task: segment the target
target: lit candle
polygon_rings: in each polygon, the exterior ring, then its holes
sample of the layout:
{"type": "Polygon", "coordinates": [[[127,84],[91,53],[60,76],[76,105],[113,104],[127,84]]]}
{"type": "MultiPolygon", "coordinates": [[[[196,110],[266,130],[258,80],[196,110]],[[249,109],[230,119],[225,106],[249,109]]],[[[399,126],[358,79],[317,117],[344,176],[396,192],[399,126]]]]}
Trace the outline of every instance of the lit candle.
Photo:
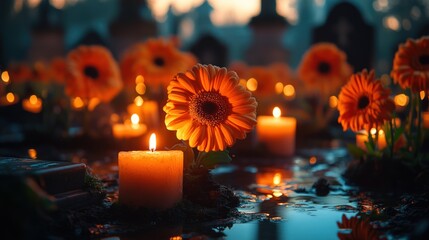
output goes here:
{"type": "Polygon", "coordinates": [[[42,100],[35,95],[31,95],[28,99],[24,99],[22,102],[22,105],[23,109],[29,112],[35,113],[39,113],[42,109],[42,100]]]}
{"type": "MultiPolygon", "coordinates": [[[[386,135],[385,134],[383,130],[379,130],[378,133],[375,128],[372,128],[370,131],[372,137],[374,140],[376,135],[377,133],[378,134],[377,143],[378,150],[379,149],[383,149],[387,147],[386,135]]],[[[367,131],[363,130],[360,130],[356,135],[356,145],[360,148],[366,151],[367,150],[366,145],[365,143],[369,141],[367,131]]]]}
{"type": "Polygon", "coordinates": [[[368,142],[368,135],[367,131],[363,130],[359,131],[356,135],[356,146],[366,151],[366,147],[365,142],[368,142]]]}
{"type": "Polygon", "coordinates": [[[144,100],[142,109],[144,121],[148,126],[150,128],[158,127],[159,123],[159,112],[158,103],[155,101],[145,101],[144,100]]]}
{"type": "Polygon", "coordinates": [[[129,138],[138,137],[142,135],[146,132],[147,128],[146,125],[139,123],[140,120],[138,115],[134,113],[131,117],[131,121],[127,121],[123,124],[117,123],[113,125],[113,136],[118,139],[129,138]]]}
{"type": "Polygon", "coordinates": [[[127,110],[129,114],[137,114],[143,116],[143,105],[144,101],[142,97],[141,96],[137,96],[134,100],[134,102],[128,105],[127,110]]]}
{"type": "Polygon", "coordinates": [[[422,112],[423,126],[425,128],[429,128],[429,112],[422,112]]]}
{"type": "Polygon", "coordinates": [[[257,133],[258,141],[266,144],[268,148],[272,153],[283,156],[290,156],[294,154],[295,150],[295,141],[296,123],[296,119],[292,117],[281,117],[281,111],[277,106],[273,110],[273,116],[259,116],[257,119],[257,133]]]}
{"type": "Polygon", "coordinates": [[[387,147],[386,135],[385,134],[383,130],[379,130],[378,133],[378,140],[377,138],[378,149],[383,149],[387,147]]]}
{"type": "Polygon", "coordinates": [[[164,151],[155,151],[156,145],[156,136],[152,133],[150,140],[149,151],[137,151],[119,152],[118,158],[119,174],[119,202],[130,207],[143,207],[161,210],[170,208],[182,200],[183,179],[183,152],[178,150],[164,151]]]}
{"type": "Polygon", "coordinates": [[[10,92],[8,93],[4,96],[5,97],[0,98],[0,106],[7,106],[12,105],[18,102],[18,97],[12,93],[10,92]]]}
{"type": "Polygon", "coordinates": [[[74,99],[73,97],[72,104],[72,108],[76,110],[80,110],[84,108],[85,104],[83,100],[79,97],[75,97],[74,99]]]}

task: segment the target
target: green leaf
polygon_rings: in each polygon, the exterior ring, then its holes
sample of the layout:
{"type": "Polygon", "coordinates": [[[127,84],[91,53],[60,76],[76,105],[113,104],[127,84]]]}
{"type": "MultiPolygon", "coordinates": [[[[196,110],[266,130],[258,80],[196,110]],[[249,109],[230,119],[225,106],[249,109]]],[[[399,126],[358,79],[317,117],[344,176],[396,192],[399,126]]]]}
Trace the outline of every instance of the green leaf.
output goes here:
{"type": "Polygon", "coordinates": [[[213,169],[216,165],[224,163],[228,163],[232,161],[232,159],[229,155],[229,152],[226,150],[222,151],[218,151],[204,152],[200,152],[198,157],[200,164],[209,169],[213,169]]]}

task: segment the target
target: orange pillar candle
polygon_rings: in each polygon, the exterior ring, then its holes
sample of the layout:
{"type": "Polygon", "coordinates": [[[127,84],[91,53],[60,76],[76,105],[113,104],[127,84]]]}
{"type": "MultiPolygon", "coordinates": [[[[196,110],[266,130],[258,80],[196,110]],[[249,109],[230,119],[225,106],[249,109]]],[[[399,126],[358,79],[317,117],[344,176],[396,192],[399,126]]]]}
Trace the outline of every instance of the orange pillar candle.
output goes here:
{"type": "Polygon", "coordinates": [[[257,119],[257,128],[256,126],[258,142],[265,143],[269,151],[277,155],[286,156],[292,156],[295,151],[295,141],[296,123],[296,119],[292,117],[281,117],[281,111],[277,106],[273,110],[273,116],[259,116],[257,119]]]}
{"type": "Polygon", "coordinates": [[[183,178],[183,152],[175,150],[167,151],[155,151],[156,145],[156,138],[154,133],[150,138],[150,151],[137,151],[119,152],[118,158],[119,174],[119,202],[124,205],[136,208],[141,207],[162,210],[170,208],[182,200],[183,178]]]}
{"type": "Polygon", "coordinates": [[[365,142],[368,142],[368,135],[367,131],[363,130],[361,131],[359,131],[356,135],[356,146],[366,151],[366,147],[365,142]]]}
{"type": "Polygon", "coordinates": [[[35,113],[39,113],[42,109],[42,100],[35,95],[31,95],[28,99],[24,99],[22,102],[22,105],[23,109],[29,112],[35,113]]]}
{"type": "Polygon", "coordinates": [[[377,138],[378,149],[381,149],[379,150],[386,148],[387,146],[386,136],[383,130],[379,130],[378,133],[378,140],[377,138]]]}
{"type": "MultiPolygon", "coordinates": [[[[377,148],[381,150],[382,149],[386,148],[387,146],[386,136],[383,130],[379,130],[377,134],[377,132],[375,128],[373,128],[369,131],[371,131],[371,135],[373,139],[375,139],[375,135],[378,134],[377,143],[377,148]]],[[[356,134],[356,146],[366,151],[367,150],[365,142],[368,142],[369,140],[367,131],[364,130],[360,131],[356,134]]]]}

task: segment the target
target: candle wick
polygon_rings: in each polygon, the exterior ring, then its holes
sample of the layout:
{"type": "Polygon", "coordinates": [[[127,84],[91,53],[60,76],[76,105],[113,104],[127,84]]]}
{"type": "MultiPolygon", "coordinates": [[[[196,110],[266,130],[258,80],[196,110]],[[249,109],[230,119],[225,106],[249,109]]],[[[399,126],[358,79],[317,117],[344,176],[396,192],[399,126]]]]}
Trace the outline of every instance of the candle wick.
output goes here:
{"type": "Polygon", "coordinates": [[[150,148],[150,151],[153,152],[155,151],[155,148],[150,148]]]}

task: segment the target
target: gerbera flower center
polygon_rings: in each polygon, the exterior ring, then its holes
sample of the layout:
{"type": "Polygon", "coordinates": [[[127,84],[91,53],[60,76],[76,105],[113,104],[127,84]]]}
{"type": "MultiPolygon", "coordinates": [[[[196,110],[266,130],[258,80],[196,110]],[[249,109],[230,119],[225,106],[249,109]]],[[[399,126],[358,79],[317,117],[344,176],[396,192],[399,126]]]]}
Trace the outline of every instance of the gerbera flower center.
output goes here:
{"type": "Polygon", "coordinates": [[[419,60],[420,64],[424,65],[428,65],[429,63],[429,55],[427,54],[425,55],[421,55],[419,58],[419,60]]]}
{"type": "Polygon", "coordinates": [[[330,72],[331,68],[330,64],[326,62],[323,62],[323,61],[319,63],[318,67],[318,71],[323,74],[326,74],[330,72]]]}
{"type": "Polygon", "coordinates": [[[213,126],[215,126],[222,122],[224,122],[231,113],[232,107],[227,98],[223,96],[217,92],[202,92],[193,96],[191,99],[189,107],[190,115],[202,124],[213,126]]]}
{"type": "Polygon", "coordinates": [[[93,79],[97,79],[99,75],[99,72],[97,68],[93,66],[86,66],[84,69],[84,74],[89,77],[93,79]]]}
{"type": "Polygon", "coordinates": [[[369,104],[370,102],[369,97],[364,95],[364,96],[359,97],[358,102],[358,109],[361,109],[359,110],[366,108],[369,104]]]}
{"type": "Polygon", "coordinates": [[[153,59],[153,63],[157,66],[159,67],[163,67],[165,65],[165,61],[164,59],[160,57],[157,57],[153,59]]]}

